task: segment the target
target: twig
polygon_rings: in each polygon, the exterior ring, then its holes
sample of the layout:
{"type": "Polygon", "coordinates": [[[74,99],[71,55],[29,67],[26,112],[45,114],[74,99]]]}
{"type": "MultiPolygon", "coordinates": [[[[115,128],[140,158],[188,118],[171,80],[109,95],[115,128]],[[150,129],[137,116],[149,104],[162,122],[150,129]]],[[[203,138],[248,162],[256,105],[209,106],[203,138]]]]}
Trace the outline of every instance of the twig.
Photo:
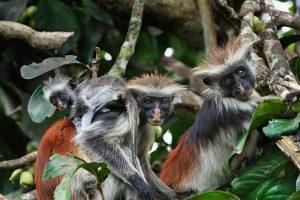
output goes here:
{"type": "Polygon", "coordinates": [[[16,22],[4,21],[0,21],[0,37],[1,37],[5,39],[19,39],[24,41],[34,48],[40,49],[43,50],[54,50],[59,49],[64,42],[70,37],[74,35],[74,32],[40,32],[36,31],[29,27],[22,24],[16,22]]]}
{"type": "Polygon", "coordinates": [[[92,74],[92,78],[97,78],[98,74],[98,72],[100,64],[101,57],[100,56],[100,49],[101,48],[97,47],[95,49],[95,58],[92,59],[92,66],[90,70],[91,70],[92,74]]]}
{"type": "Polygon", "coordinates": [[[276,145],[281,149],[283,153],[285,153],[292,162],[300,169],[300,150],[299,148],[293,141],[289,136],[283,136],[282,139],[276,141],[276,145]]]}
{"type": "Polygon", "coordinates": [[[21,167],[25,165],[33,163],[36,159],[37,155],[37,151],[35,151],[31,153],[17,159],[5,161],[0,162],[0,169],[11,169],[21,167]]]}
{"type": "Polygon", "coordinates": [[[230,19],[232,19],[236,21],[239,21],[239,17],[237,13],[236,13],[234,9],[229,6],[228,5],[226,0],[216,0],[215,2],[216,6],[220,7],[220,9],[221,7],[223,12],[224,10],[224,14],[230,19]]]}
{"type": "MultiPolygon", "coordinates": [[[[212,12],[212,8],[211,1],[196,0],[196,1],[200,15],[201,15],[201,20],[203,29],[203,33],[205,45],[205,50],[206,54],[212,53],[211,52],[211,51],[217,48],[217,42],[215,26],[214,16],[212,12]]],[[[227,4],[225,0],[226,6],[227,4]]]]}
{"type": "Polygon", "coordinates": [[[109,72],[110,75],[119,76],[125,74],[126,68],[129,60],[133,54],[135,49],[136,42],[139,35],[140,30],[142,22],[143,11],[145,2],[145,0],[135,0],[133,5],[131,17],[130,19],[128,31],[124,42],[122,46],[119,54],[114,64],[109,72]]]}

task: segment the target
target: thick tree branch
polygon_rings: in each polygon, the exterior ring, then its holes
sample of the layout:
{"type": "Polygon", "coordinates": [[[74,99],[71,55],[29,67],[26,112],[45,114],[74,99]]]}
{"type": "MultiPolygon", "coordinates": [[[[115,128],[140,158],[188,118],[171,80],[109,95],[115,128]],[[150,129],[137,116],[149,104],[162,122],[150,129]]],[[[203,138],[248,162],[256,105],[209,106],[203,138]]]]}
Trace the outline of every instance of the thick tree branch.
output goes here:
{"type": "Polygon", "coordinates": [[[288,12],[280,11],[273,9],[272,9],[274,17],[275,17],[274,22],[275,20],[276,25],[283,26],[285,26],[290,27],[295,29],[300,30],[300,16],[298,15],[293,14],[288,12]]]}
{"type": "Polygon", "coordinates": [[[0,37],[1,37],[5,39],[19,39],[24,41],[34,48],[36,48],[42,50],[54,50],[59,49],[62,44],[70,37],[74,35],[74,32],[38,32],[27,26],[16,22],[4,21],[0,21],[0,37]]]}
{"type": "Polygon", "coordinates": [[[201,18],[202,25],[203,29],[204,40],[205,44],[205,50],[206,54],[212,53],[211,52],[211,51],[217,48],[217,42],[215,26],[214,15],[213,16],[211,1],[209,1],[197,0],[197,4],[201,18]]]}
{"type": "MultiPolygon", "coordinates": [[[[143,24],[147,25],[154,26],[168,32],[176,35],[182,38],[186,41],[191,45],[195,47],[204,48],[202,34],[201,18],[198,11],[194,0],[170,0],[166,1],[156,0],[145,1],[145,9],[143,19],[143,24]]],[[[133,0],[94,0],[94,2],[103,8],[107,10],[110,14],[124,18],[130,16],[130,12],[133,4],[133,0]]]]}
{"type": "Polygon", "coordinates": [[[17,159],[5,161],[0,162],[0,169],[12,169],[24,166],[25,165],[30,164],[34,162],[35,162],[37,155],[37,151],[35,151],[22,157],[17,159]]]}
{"type": "Polygon", "coordinates": [[[142,22],[143,12],[145,1],[146,0],[135,0],[134,3],[132,10],[131,18],[130,19],[128,31],[124,42],[120,50],[120,52],[114,64],[109,72],[110,75],[114,75],[116,76],[125,74],[126,68],[129,60],[134,53],[136,43],[140,30],[142,22]]]}

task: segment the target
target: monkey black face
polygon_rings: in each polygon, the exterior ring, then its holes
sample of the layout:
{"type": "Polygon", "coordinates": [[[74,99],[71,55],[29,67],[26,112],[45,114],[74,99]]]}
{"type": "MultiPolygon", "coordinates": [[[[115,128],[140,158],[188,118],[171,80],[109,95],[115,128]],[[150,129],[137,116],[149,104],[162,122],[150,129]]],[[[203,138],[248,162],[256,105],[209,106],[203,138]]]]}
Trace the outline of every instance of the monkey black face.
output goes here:
{"type": "Polygon", "coordinates": [[[138,103],[141,110],[141,114],[143,118],[146,118],[147,122],[154,126],[158,126],[162,124],[167,116],[169,115],[170,111],[171,105],[173,98],[172,96],[152,95],[148,95],[146,96],[142,96],[138,98],[138,103]]]}
{"type": "Polygon", "coordinates": [[[203,80],[206,85],[210,86],[214,84],[218,85],[219,93],[221,93],[224,97],[228,97],[235,98],[239,100],[244,101],[248,99],[252,94],[255,83],[255,77],[252,72],[246,64],[244,65],[238,65],[233,67],[229,70],[225,72],[221,76],[217,78],[205,77],[203,80]]]}
{"type": "Polygon", "coordinates": [[[59,110],[61,110],[65,109],[71,105],[72,104],[71,99],[71,97],[66,93],[62,91],[58,91],[56,92],[55,92],[51,95],[49,99],[52,105],[56,106],[59,110]]]}

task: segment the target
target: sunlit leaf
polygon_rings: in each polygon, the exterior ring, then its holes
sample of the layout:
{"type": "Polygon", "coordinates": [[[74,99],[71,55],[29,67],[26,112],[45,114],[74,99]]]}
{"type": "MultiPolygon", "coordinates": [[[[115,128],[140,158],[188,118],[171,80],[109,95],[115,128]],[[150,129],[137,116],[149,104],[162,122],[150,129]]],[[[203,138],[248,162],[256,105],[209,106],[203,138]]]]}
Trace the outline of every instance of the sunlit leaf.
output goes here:
{"type": "Polygon", "coordinates": [[[293,133],[298,129],[300,121],[300,113],[298,113],[295,119],[275,119],[271,120],[267,126],[263,128],[263,131],[266,136],[272,139],[277,139],[285,135],[289,135],[293,133]]]}
{"type": "Polygon", "coordinates": [[[68,55],[64,57],[54,57],[45,59],[43,62],[39,63],[33,63],[29,65],[23,65],[21,68],[21,76],[25,79],[32,79],[41,75],[56,68],[66,65],[75,64],[85,65],[76,59],[77,57],[73,55],[68,55]]]}
{"type": "Polygon", "coordinates": [[[290,165],[290,161],[288,159],[280,150],[276,149],[270,149],[273,151],[266,152],[261,159],[257,161],[236,176],[231,183],[232,187],[231,192],[245,199],[252,199],[251,197],[256,196],[256,195],[264,185],[274,177],[277,177],[279,173],[290,165]]]}
{"type": "Polygon", "coordinates": [[[184,199],[187,200],[239,200],[240,198],[231,193],[227,192],[219,191],[210,191],[212,192],[207,192],[194,196],[186,198],[184,199]]]}
{"type": "Polygon", "coordinates": [[[300,191],[298,191],[294,193],[287,199],[290,200],[299,200],[300,198],[300,191]]]}
{"type": "Polygon", "coordinates": [[[40,85],[34,92],[31,97],[28,104],[28,111],[29,115],[33,122],[39,123],[43,121],[45,118],[50,117],[52,116],[56,109],[52,104],[43,97],[43,85],[40,85]]]}
{"type": "Polygon", "coordinates": [[[288,199],[293,192],[295,192],[295,177],[285,177],[281,178],[275,178],[267,182],[262,188],[259,192],[256,199],[259,200],[283,200],[288,199]]]}
{"type": "Polygon", "coordinates": [[[288,108],[288,105],[283,102],[282,100],[276,99],[271,99],[261,102],[259,105],[256,109],[251,119],[248,131],[239,139],[237,144],[234,149],[231,153],[227,163],[226,166],[230,168],[231,167],[231,163],[234,158],[237,154],[241,153],[249,135],[250,134],[257,128],[260,127],[265,124],[270,120],[274,118],[279,118],[283,115],[282,114],[286,112],[288,108]]]}

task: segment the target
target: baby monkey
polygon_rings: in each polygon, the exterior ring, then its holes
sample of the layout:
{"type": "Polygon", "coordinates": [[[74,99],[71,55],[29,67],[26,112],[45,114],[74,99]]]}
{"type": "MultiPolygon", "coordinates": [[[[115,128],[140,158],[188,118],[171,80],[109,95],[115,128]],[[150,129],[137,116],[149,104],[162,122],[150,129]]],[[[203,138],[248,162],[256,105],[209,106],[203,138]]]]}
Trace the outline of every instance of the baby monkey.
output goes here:
{"type": "Polygon", "coordinates": [[[60,75],[57,75],[53,78],[49,77],[49,80],[45,82],[45,85],[43,89],[45,99],[51,101],[49,102],[60,110],[70,109],[70,113],[69,118],[72,119],[77,118],[75,117],[80,117],[88,111],[89,105],[86,96],[82,95],[79,95],[80,91],[74,82],[69,77],[65,77],[60,75]]]}

